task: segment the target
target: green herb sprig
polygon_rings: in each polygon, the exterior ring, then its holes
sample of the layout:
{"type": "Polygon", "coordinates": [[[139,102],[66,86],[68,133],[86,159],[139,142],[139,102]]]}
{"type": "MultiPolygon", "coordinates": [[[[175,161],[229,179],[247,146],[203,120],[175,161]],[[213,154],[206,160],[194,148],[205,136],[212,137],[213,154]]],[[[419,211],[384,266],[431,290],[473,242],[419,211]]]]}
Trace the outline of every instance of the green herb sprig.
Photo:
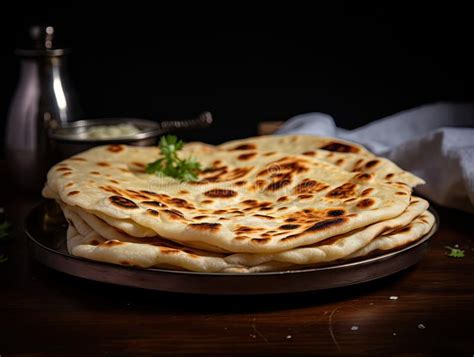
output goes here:
{"type": "Polygon", "coordinates": [[[166,176],[172,177],[182,181],[195,181],[199,178],[197,175],[201,168],[201,164],[192,158],[184,159],[180,159],[178,156],[178,151],[182,149],[184,145],[183,141],[172,135],[161,136],[159,147],[163,157],[147,165],[146,170],[147,173],[160,173],[166,176]]]}
{"type": "Polygon", "coordinates": [[[0,264],[2,263],[6,263],[4,262],[8,261],[8,256],[7,256],[4,254],[0,254],[0,264]]]}
{"type": "Polygon", "coordinates": [[[449,250],[448,257],[459,258],[464,258],[465,256],[465,251],[460,249],[454,248],[447,246],[444,247],[449,250]]]}

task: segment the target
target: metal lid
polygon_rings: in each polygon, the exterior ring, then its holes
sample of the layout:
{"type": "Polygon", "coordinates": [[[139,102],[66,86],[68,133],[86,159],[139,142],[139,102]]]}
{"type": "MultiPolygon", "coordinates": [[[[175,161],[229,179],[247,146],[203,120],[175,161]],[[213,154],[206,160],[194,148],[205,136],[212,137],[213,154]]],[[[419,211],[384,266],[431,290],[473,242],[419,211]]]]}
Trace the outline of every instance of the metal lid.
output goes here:
{"type": "Polygon", "coordinates": [[[27,57],[42,56],[52,57],[61,56],[69,52],[69,50],[59,45],[59,42],[55,33],[55,28],[52,26],[34,26],[29,28],[28,34],[27,38],[23,39],[22,44],[16,49],[15,53],[18,55],[27,57]]]}

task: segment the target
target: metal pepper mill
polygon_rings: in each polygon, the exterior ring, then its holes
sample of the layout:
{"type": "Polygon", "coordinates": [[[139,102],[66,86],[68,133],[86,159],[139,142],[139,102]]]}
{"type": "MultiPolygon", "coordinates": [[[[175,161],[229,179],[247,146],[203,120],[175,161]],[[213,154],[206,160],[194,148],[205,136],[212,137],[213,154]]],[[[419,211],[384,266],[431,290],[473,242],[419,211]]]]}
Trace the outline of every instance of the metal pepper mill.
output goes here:
{"type": "Polygon", "coordinates": [[[67,49],[55,46],[55,29],[50,26],[36,26],[29,29],[29,44],[16,49],[16,54],[21,58],[20,73],[19,81],[9,109],[6,130],[6,144],[5,153],[13,183],[24,190],[32,192],[39,192],[44,182],[46,173],[53,160],[48,138],[48,130],[52,127],[56,127],[68,122],[78,119],[78,106],[76,102],[67,76],[66,65],[67,49]]]}

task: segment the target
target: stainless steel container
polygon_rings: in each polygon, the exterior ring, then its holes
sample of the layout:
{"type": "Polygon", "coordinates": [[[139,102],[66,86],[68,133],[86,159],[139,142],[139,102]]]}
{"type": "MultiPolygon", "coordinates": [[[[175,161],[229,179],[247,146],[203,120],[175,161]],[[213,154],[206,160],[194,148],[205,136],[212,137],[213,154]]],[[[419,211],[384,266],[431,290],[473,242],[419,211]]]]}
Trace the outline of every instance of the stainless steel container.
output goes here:
{"type": "Polygon", "coordinates": [[[51,144],[56,160],[61,160],[96,146],[111,144],[122,144],[144,146],[156,145],[158,136],[160,135],[159,124],[149,120],[125,118],[112,118],[110,119],[101,119],[83,120],[77,121],[63,127],[50,130],[49,136],[51,140],[51,144]],[[140,130],[140,133],[126,136],[120,138],[92,139],[87,137],[87,130],[93,126],[106,125],[117,125],[127,123],[132,124],[140,130]]]}
{"type": "Polygon", "coordinates": [[[208,112],[204,112],[194,119],[157,122],[149,120],[132,118],[111,118],[82,120],[70,123],[60,128],[51,128],[49,132],[50,143],[55,162],[66,158],[78,153],[96,146],[111,144],[122,144],[142,146],[147,146],[156,145],[159,137],[168,132],[186,129],[201,128],[209,126],[212,122],[212,115],[208,112]],[[125,124],[123,123],[135,125],[141,132],[134,134],[116,138],[99,139],[93,138],[88,138],[88,129],[95,126],[125,124]]]}
{"type": "Polygon", "coordinates": [[[57,47],[54,41],[54,28],[49,27],[34,27],[30,28],[29,44],[16,50],[16,54],[21,58],[20,75],[19,81],[9,109],[6,128],[6,141],[5,154],[13,184],[24,190],[37,192],[41,189],[47,169],[51,165],[47,134],[48,129],[53,126],[60,126],[77,118],[78,106],[67,76],[65,57],[68,51],[66,49],[57,47]]]}

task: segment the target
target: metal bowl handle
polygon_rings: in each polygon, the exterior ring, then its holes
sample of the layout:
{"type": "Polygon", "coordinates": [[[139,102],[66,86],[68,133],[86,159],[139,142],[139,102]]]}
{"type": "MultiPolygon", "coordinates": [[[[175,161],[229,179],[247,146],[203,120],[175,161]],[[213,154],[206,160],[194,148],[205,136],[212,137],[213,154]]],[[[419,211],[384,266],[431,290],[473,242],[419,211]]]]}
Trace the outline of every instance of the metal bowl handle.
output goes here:
{"type": "Polygon", "coordinates": [[[207,127],[211,125],[213,121],[212,114],[209,112],[203,112],[196,118],[192,119],[184,120],[164,121],[160,123],[160,126],[162,133],[178,130],[183,130],[199,128],[203,128],[207,127]]]}

